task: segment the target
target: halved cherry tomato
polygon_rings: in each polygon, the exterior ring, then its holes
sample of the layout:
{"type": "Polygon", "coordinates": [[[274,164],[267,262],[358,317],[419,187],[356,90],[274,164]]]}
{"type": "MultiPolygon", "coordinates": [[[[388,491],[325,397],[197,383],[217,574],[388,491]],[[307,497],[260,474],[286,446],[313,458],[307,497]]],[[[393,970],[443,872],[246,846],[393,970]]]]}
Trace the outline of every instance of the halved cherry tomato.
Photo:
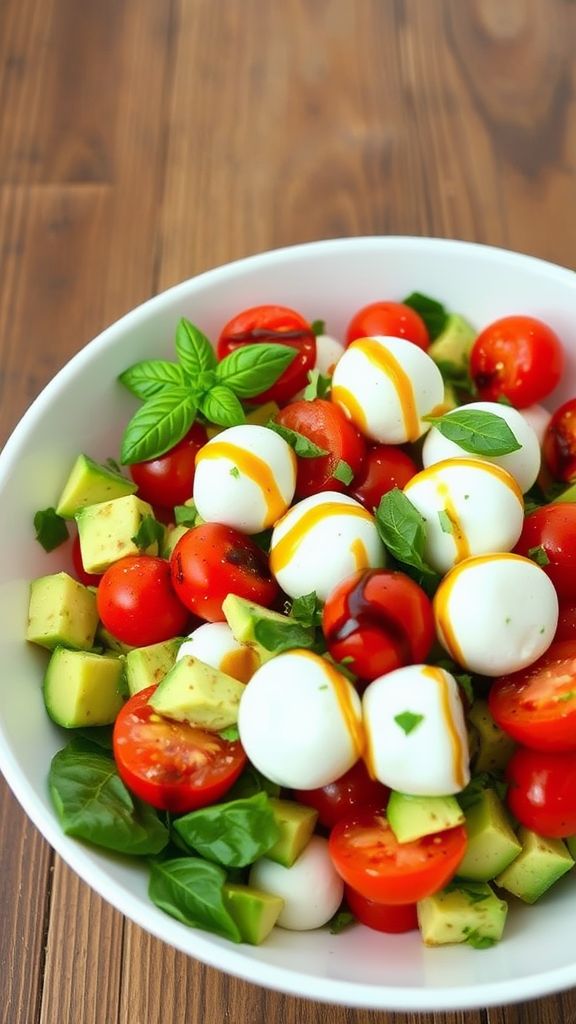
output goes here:
{"type": "Polygon", "coordinates": [[[282,406],[307,384],[308,371],[314,367],[316,356],[316,340],[310,324],[297,312],[286,307],[273,305],[263,305],[246,309],[231,319],[222,329],[217,345],[217,355],[220,360],[239,347],[255,343],[275,343],[284,344],[296,350],[297,355],[272,387],[253,398],[260,403],[275,401],[282,406]]]}
{"type": "Polygon", "coordinates": [[[273,604],[279,592],[278,585],[270,572],[266,555],[249,537],[227,526],[213,523],[205,523],[190,530],[177,542],[171,557],[171,569],[173,586],[183,605],[199,617],[208,621],[223,621],[222,601],[231,593],[268,607],[273,604]]]}
{"type": "Polygon", "coordinates": [[[153,505],[168,508],[183,504],[192,496],[196,454],[208,440],[205,427],[199,423],[195,423],[182,440],[166,453],[155,459],[133,464],[129,467],[132,478],[138,486],[139,496],[153,505]]]}
{"type": "Polygon", "coordinates": [[[370,778],[364,762],[360,760],[342,776],[326,786],[311,790],[294,791],[297,801],[317,810],[319,823],[330,829],[343,818],[349,816],[351,812],[368,808],[384,812],[388,801],[389,789],[377,781],[370,778]]]}
{"type": "Polygon", "coordinates": [[[538,509],[526,516],[522,532],[514,551],[519,554],[530,557],[529,553],[541,548],[548,561],[544,564],[545,558],[540,561],[543,569],[552,581],[560,598],[567,600],[576,600],[576,503],[566,503],[548,505],[538,509]]]}
{"type": "Polygon", "coordinates": [[[538,661],[524,670],[496,679],[492,684],[489,695],[489,707],[495,722],[517,742],[532,749],[548,751],[576,751],[576,641],[554,643],[538,661]]]}
{"type": "Polygon", "coordinates": [[[557,480],[568,483],[576,481],[576,398],[565,403],[557,409],[551,418],[545,432],[543,443],[543,451],[544,459],[551,473],[557,480]]]}
{"type": "Polygon", "coordinates": [[[77,535],[73,538],[71,555],[75,573],[78,580],[86,586],[98,586],[103,574],[92,574],[85,571],[82,559],[79,536],[77,535]]]}
{"type": "Polygon", "coordinates": [[[554,638],[554,642],[567,641],[572,641],[576,642],[576,602],[561,602],[559,610],[558,626],[554,638]]]}
{"type": "Polygon", "coordinates": [[[355,478],[349,493],[365,507],[370,512],[377,508],[383,495],[395,488],[403,489],[412,477],[418,472],[418,468],[410,456],[399,447],[390,445],[379,445],[368,448],[363,466],[355,478]]]}
{"type": "Polygon", "coordinates": [[[390,934],[398,934],[408,932],[418,928],[417,906],[415,903],[395,905],[384,904],[368,899],[350,886],[346,885],[344,892],[347,905],[358,921],[371,929],[390,934]]]}
{"type": "Polygon", "coordinates": [[[170,565],[163,559],[148,555],[126,556],[112,564],[103,574],[97,592],[97,602],[98,612],[105,628],[121,642],[134,646],[144,646],[158,643],[186,632],[190,616],[186,607],[180,602],[171,584],[170,565]]]}
{"type": "Polygon", "coordinates": [[[141,799],[157,808],[180,814],[215,802],[231,787],[245,766],[246,756],[239,741],[227,741],[220,736],[184,722],[178,722],[161,716],[147,703],[156,687],[152,686],[133,694],[118,714],[113,730],[113,750],[119,774],[127,787],[141,799]]]}
{"type": "Polygon", "coordinates": [[[410,307],[402,303],[389,301],[379,301],[367,305],[358,311],[349,323],[346,333],[346,345],[359,338],[377,336],[390,336],[407,339],[425,351],[429,346],[430,338],[426,325],[418,313],[410,307]]]}
{"type": "Polygon", "coordinates": [[[378,569],[363,571],[350,576],[335,588],[329,596],[323,610],[322,627],[331,656],[338,661],[349,659],[350,670],[366,682],[400,667],[425,661],[434,640],[435,632],[432,603],[421,587],[404,573],[378,569]]]}
{"type": "Polygon", "coordinates": [[[304,436],[329,454],[310,458],[297,456],[297,471],[296,494],[300,499],[325,490],[345,491],[347,484],[333,476],[341,462],[346,462],[355,477],[362,466],[366,451],[366,444],[356,427],[347,419],[340,407],[331,402],[321,399],[311,401],[301,400],[289,404],[276,415],[276,422],[304,436]]]}
{"type": "Polygon", "coordinates": [[[536,751],[521,747],[513,755],[507,767],[506,776],[509,783],[507,802],[514,816],[526,827],[545,837],[562,838],[576,834],[576,752],[555,753],[536,751]]]}
{"type": "Polygon", "coordinates": [[[354,813],[337,823],[330,834],[329,850],[334,866],[345,882],[367,899],[392,905],[414,903],[442,889],[454,875],[466,851],[467,839],[465,828],[460,826],[410,842],[399,844],[385,817],[372,811],[354,813]]]}
{"type": "Polygon", "coordinates": [[[471,375],[481,400],[496,401],[502,397],[507,398],[516,408],[524,408],[539,402],[549,394],[559,383],[564,368],[564,353],[562,344],[554,331],[542,321],[530,316],[507,316],[492,323],[478,335],[471,352],[470,367],[471,375]]]}

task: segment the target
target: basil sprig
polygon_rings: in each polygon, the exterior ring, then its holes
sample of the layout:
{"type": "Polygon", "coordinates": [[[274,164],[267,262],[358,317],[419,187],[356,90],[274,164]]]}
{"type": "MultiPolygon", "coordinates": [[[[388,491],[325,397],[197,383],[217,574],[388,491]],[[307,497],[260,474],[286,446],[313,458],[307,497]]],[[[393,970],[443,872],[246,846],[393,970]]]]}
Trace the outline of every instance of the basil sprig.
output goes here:
{"type": "Polygon", "coordinates": [[[502,456],[520,450],[521,446],[507,422],[501,417],[488,411],[462,408],[439,417],[431,416],[424,417],[425,420],[433,425],[447,438],[469,453],[484,456],[502,456]]]}

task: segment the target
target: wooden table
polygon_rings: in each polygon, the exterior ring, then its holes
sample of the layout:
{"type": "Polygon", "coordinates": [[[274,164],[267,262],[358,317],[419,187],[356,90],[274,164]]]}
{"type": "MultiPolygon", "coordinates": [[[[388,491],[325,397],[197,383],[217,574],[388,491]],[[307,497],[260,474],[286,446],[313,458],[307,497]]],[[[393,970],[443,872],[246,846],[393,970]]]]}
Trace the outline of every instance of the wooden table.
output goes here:
{"type": "MultiPolygon", "coordinates": [[[[576,265],[576,59],[576,5],[568,0],[1,0],[0,5],[0,282],[1,434],[5,438],[29,403],[65,361],[103,327],[159,290],[217,264],[264,249],[317,238],[364,234],[409,234],[459,237],[518,249],[570,266],[576,265]]],[[[205,968],[146,935],[105,904],[64,867],[22,814],[4,785],[0,794],[0,1020],[5,1024],[218,1024],[225,1022],[368,1024],[407,1017],[321,1006],[267,992],[205,968]]],[[[576,992],[512,1008],[424,1017],[420,1021],[517,1022],[576,1021],[576,992]]]]}

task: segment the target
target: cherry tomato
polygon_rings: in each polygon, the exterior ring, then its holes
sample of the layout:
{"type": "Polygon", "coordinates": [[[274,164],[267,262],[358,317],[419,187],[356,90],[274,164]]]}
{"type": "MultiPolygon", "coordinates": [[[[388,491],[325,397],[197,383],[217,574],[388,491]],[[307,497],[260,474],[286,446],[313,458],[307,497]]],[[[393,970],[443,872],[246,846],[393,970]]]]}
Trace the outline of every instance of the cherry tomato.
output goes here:
{"type": "Polygon", "coordinates": [[[157,643],[185,633],[190,617],[189,613],[176,595],[171,583],[170,564],[163,559],[148,555],[126,556],[114,563],[104,572],[97,591],[97,602],[98,612],[104,626],[112,635],[122,642],[132,646],[145,646],[157,643]]]}
{"type": "Polygon", "coordinates": [[[349,493],[371,512],[377,508],[383,495],[395,488],[403,489],[410,479],[418,472],[418,468],[412,459],[400,447],[389,445],[378,445],[369,448],[361,471],[355,478],[349,493]]]}
{"type": "Polygon", "coordinates": [[[154,505],[167,508],[182,504],[192,496],[192,488],[194,476],[196,454],[206,443],[208,439],[205,427],[199,423],[195,423],[185,437],[166,453],[155,459],[133,464],[129,467],[132,478],[138,486],[139,496],[154,505]]]}
{"type": "Polygon", "coordinates": [[[517,742],[532,749],[548,751],[576,751],[576,641],[554,643],[538,661],[524,670],[496,679],[492,684],[489,695],[489,707],[495,722],[517,742]]]}
{"type": "Polygon", "coordinates": [[[126,786],[141,799],[157,808],[179,814],[210,804],[218,800],[231,786],[242,772],[246,762],[246,756],[240,743],[227,741],[220,736],[184,722],[178,722],[161,716],[147,703],[156,687],[151,686],[132,695],[118,714],[113,730],[113,750],[119,774],[126,786]]]}
{"type": "Polygon", "coordinates": [[[426,325],[418,313],[403,303],[388,301],[370,303],[358,311],[349,323],[346,334],[346,346],[357,338],[377,336],[391,336],[405,339],[415,344],[424,351],[429,347],[430,339],[426,325]]]}
{"type": "Polygon", "coordinates": [[[84,568],[82,560],[79,536],[77,535],[73,538],[71,555],[75,573],[78,580],[86,586],[98,586],[102,577],[102,574],[92,574],[87,572],[84,568]]]}
{"type": "Polygon", "coordinates": [[[389,794],[388,788],[370,777],[363,761],[359,759],[351,769],[338,779],[323,787],[311,790],[294,791],[297,801],[317,810],[319,823],[330,829],[344,817],[348,816],[352,811],[370,808],[381,811],[385,809],[389,794]]]}
{"type": "Polygon", "coordinates": [[[218,359],[222,359],[238,347],[255,343],[279,343],[284,344],[296,350],[297,356],[272,386],[253,398],[259,402],[275,401],[280,405],[285,404],[302,388],[307,384],[308,373],[314,366],[316,358],[316,339],[311,327],[300,314],[286,307],[273,305],[263,305],[250,308],[233,317],[223,328],[217,344],[218,359]]]}
{"type": "Polygon", "coordinates": [[[418,929],[417,907],[415,903],[391,905],[378,902],[368,899],[350,886],[345,885],[345,898],[347,905],[358,921],[368,927],[381,932],[391,934],[399,934],[418,929]]]}
{"type": "Polygon", "coordinates": [[[541,566],[553,583],[560,598],[567,600],[576,600],[576,503],[566,503],[543,506],[526,516],[522,532],[514,550],[517,554],[528,556],[530,551],[541,548],[548,562],[541,566]]]}
{"type": "Polygon", "coordinates": [[[301,434],[329,454],[311,458],[297,457],[297,471],[296,494],[300,499],[325,490],[345,491],[346,483],[334,477],[340,462],[346,462],[355,476],[362,467],[366,451],[365,442],[358,430],[345,416],[340,407],[331,402],[321,399],[311,401],[301,400],[287,405],[276,416],[277,423],[301,434]]]}
{"type": "Polygon", "coordinates": [[[527,316],[508,316],[495,321],[483,330],[476,339],[471,352],[470,371],[481,400],[495,401],[504,396],[517,408],[524,408],[539,402],[549,394],[559,383],[564,367],[564,352],[561,342],[553,330],[540,320],[527,316]]]}
{"type": "Polygon", "coordinates": [[[330,653],[336,661],[350,659],[349,669],[363,680],[372,680],[399,667],[425,661],[434,640],[435,632],[432,603],[423,590],[411,578],[400,572],[376,569],[359,572],[349,577],[336,587],[329,596],[324,607],[322,627],[330,653]]]}
{"type": "Polygon", "coordinates": [[[561,602],[559,610],[558,626],[554,638],[554,642],[561,641],[576,641],[576,602],[561,602]]]}
{"type": "Polygon", "coordinates": [[[279,588],[269,569],[266,555],[249,537],[227,526],[211,523],[205,523],[190,530],[177,542],[171,557],[171,567],[173,586],[184,606],[206,621],[223,621],[222,601],[231,593],[267,607],[273,604],[279,592],[279,588]]]}
{"type": "Polygon", "coordinates": [[[465,828],[460,826],[406,843],[398,843],[385,817],[373,811],[355,812],[337,823],[332,830],[329,840],[329,852],[336,869],[345,882],[367,899],[392,905],[414,903],[442,889],[454,875],[466,851],[467,839],[465,828]]]}
{"type": "Polygon", "coordinates": [[[543,443],[543,453],[545,461],[551,473],[557,480],[568,483],[576,481],[576,399],[572,399],[558,408],[551,418],[545,432],[543,443]]]}
{"type": "Polygon", "coordinates": [[[536,751],[521,747],[513,755],[507,767],[506,776],[509,782],[507,801],[513,815],[526,827],[545,837],[562,838],[576,834],[576,752],[557,753],[536,751]]]}

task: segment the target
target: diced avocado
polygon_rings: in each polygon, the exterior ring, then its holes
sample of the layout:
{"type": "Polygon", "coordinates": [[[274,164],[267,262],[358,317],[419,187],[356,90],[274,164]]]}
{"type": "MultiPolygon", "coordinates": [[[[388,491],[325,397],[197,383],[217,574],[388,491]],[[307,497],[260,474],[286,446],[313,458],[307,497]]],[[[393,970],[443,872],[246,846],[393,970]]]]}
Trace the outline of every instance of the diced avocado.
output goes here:
{"type": "Polygon", "coordinates": [[[31,582],[26,639],[49,649],[62,646],[80,650],[89,650],[93,645],[98,619],[96,596],[92,591],[64,572],[35,579],[31,582]]]}
{"type": "Polygon", "coordinates": [[[103,726],[113,723],[123,704],[123,699],[121,694],[122,660],[115,656],[107,656],[85,651],[79,651],[58,647],[53,652],[45,674],[43,691],[45,704],[49,715],[57,724],[66,728],[75,728],[89,726],[103,726]]]}
{"type": "Polygon", "coordinates": [[[95,639],[95,646],[101,647],[119,654],[126,654],[135,648],[130,645],[124,643],[115,637],[103,626],[102,622],[99,622],[96,630],[95,639]]]}
{"type": "Polygon", "coordinates": [[[475,772],[486,771],[492,772],[499,771],[505,768],[516,747],[515,741],[503,731],[494,721],[486,701],[477,698],[468,712],[469,720],[476,730],[478,737],[478,749],[474,759],[473,766],[475,772]]]}
{"type": "MultiPolygon", "coordinates": [[[[279,407],[277,403],[273,401],[269,401],[247,413],[246,418],[246,423],[257,425],[266,425],[270,419],[274,418],[279,411],[279,407]]],[[[211,439],[220,433],[226,428],[208,424],[207,429],[208,438],[211,439]]]]}
{"type": "Polygon", "coordinates": [[[435,410],[435,415],[442,415],[457,408],[461,404],[459,401],[454,387],[451,383],[445,382],[444,387],[444,397],[439,410],[437,406],[435,410]]]}
{"type": "Polygon", "coordinates": [[[275,656],[273,651],[268,650],[259,643],[255,635],[255,628],[260,621],[265,620],[274,622],[281,626],[293,626],[294,620],[287,616],[278,613],[230,593],[223,602],[222,607],[223,612],[235,638],[238,642],[246,644],[253,648],[258,654],[262,665],[275,656]]]}
{"type": "Polygon", "coordinates": [[[478,799],[466,810],[465,821],[468,838],[468,844],[465,856],[458,869],[458,877],[476,881],[487,882],[506,869],[520,854],[522,847],[513,831],[504,807],[494,790],[484,789],[478,795],[478,799]]]}
{"type": "Polygon", "coordinates": [[[529,904],[536,902],[549,888],[574,866],[574,861],[564,842],[560,839],[544,838],[521,825],[517,835],[522,847],[521,853],[495,880],[496,884],[529,904]]]}
{"type": "Polygon", "coordinates": [[[463,823],[464,814],[454,796],[414,796],[392,791],[387,806],[386,817],[395,836],[399,843],[410,842],[424,836],[447,830],[463,823]]]}
{"type": "MultiPolygon", "coordinates": [[[[152,507],[146,502],[132,494],[123,497],[82,508],[76,515],[82,559],[85,570],[90,573],[101,573],[120,558],[141,553],[134,539],[144,519],[149,516],[153,517],[152,507]]],[[[155,540],[144,552],[155,556],[158,552],[158,545],[155,540]]]]}
{"type": "Polygon", "coordinates": [[[175,547],[179,540],[189,531],[190,527],[183,524],[169,527],[166,529],[160,553],[161,557],[169,560],[175,547]]]}
{"type": "Polygon", "coordinates": [[[576,483],[573,483],[553,499],[551,503],[576,503],[576,483]]]}
{"type": "Polygon", "coordinates": [[[417,905],[418,921],[423,940],[426,945],[431,946],[453,943],[466,943],[479,948],[490,946],[501,938],[508,910],[506,902],[498,898],[489,885],[481,883],[452,883],[445,889],[420,901],[417,905]]]}
{"type": "Polygon", "coordinates": [[[470,323],[461,315],[453,313],[449,315],[444,329],[441,333],[430,345],[427,351],[428,355],[437,363],[453,363],[461,370],[467,369],[471,350],[477,335],[477,333],[470,323]]]}
{"type": "Polygon", "coordinates": [[[283,898],[244,885],[229,883],[225,883],[222,890],[225,907],[233,918],[239,930],[243,941],[255,945],[262,943],[270,933],[276,922],[284,906],[283,898]]]}
{"type": "Polygon", "coordinates": [[[266,857],[286,867],[291,867],[308,843],[314,831],[318,816],[317,811],[293,801],[269,797],[269,803],[280,831],[279,837],[275,844],[266,852],[266,857]]]}
{"type": "Polygon", "coordinates": [[[83,507],[107,501],[134,493],[137,489],[137,484],[109,468],[99,464],[84,454],[79,454],[76,460],[58,501],[56,510],[59,515],[68,518],[73,518],[76,512],[83,507]]]}
{"type": "Polygon", "coordinates": [[[184,655],[165,676],[148,703],[160,714],[181,721],[186,721],[212,731],[219,731],[237,723],[239,702],[245,687],[237,680],[189,655],[184,655]]]}
{"type": "Polygon", "coordinates": [[[128,689],[131,696],[153,684],[159,684],[174,666],[179,648],[184,639],[176,638],[170,640],[140,648],[133,649],[128,652],[125,663],[128,689]]]}

